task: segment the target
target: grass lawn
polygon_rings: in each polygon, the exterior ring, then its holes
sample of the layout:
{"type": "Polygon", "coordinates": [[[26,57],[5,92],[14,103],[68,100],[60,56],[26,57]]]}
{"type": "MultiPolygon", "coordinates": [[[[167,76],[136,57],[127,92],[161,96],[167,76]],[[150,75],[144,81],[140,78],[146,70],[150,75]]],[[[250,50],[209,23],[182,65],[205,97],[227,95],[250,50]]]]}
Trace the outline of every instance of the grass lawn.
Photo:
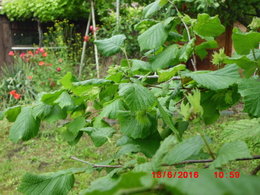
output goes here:
{"type": "MultiPolygon", "coordinates": [[[[45,124],[37,137],[27,142],[15,144],[8,139],[8,132],[11,124],[6,121],[0,121],[0,193],[4,195],[18,194],[17,189],[22,176],[27,172],[38,173],[53,172],[73,167],[83,167],[85,164],[70,159],[71,156],[75,156],[81,159],[94,163],[101,162],[113,157],[113,155],[117,149],[113,140],[99,148],[95,147],[89,137],[85,135],[76,146],[71,146],[62,140],[58,132],[55,124],[49,125],[45,124]]],[[[233,120],[238,120],[242,118],[247,118],[247,116],[243,114],[240,115],[222,116],[219,122],[204,129],[205,133],[212,138],[212,142],[211,146],[214,152],[217,152],[221,141],[221,133],[224,126],[233,120]]],[[[101,172],[88,173],[76,175],[76,182],[74,187],[70,194],[76,194],[83,189],[87,188],[91,181],[95,180],[96,178],[106,174],[104,170],[101,172]]],[[[224,169],[229,169],[243,173],[248,174],[259,164],[260,160],[255,160],[253,161],[233,162],[228,164],[224,169]]],[[[257,149],[255,145],[249,146],[251,151],[255,155],[260,153],[259,144],[257,149]]],[[[195,135],[196,133],[195,129],[199,127],[193,126],[186,135],[188,136],[195,135]]],[[[202,167],[205,165],[194,165],[197,166],[202,167]]],[[[119,136],[117,133],[115,136],[119,136]]]]}

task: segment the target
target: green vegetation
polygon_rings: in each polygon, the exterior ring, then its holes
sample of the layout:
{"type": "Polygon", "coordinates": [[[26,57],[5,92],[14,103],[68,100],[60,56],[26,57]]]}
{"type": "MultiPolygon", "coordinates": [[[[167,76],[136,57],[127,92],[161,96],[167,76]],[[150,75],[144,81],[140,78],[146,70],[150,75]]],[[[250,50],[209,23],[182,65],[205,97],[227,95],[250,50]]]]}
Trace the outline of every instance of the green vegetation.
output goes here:
{"type": "MultiPolygon", "coordinates": [[[[79,192],[85,195],[112,194],[174,194],[178,195],[189,194],[246,194],[255,195],[259,193],[260,115],[260,84],[259,80],[260,56],[259,44],[260,34],[257,30],[257,18],[248,26],[252,29],[242,33],[238,28],[233,28],[232,37],[235,51],[232,56],[225,55],[223,49],[208,57],[208,49],[219,48],[216,38],[226,31],[218,16],[211,16],[207,13],[201,13],[194,17],[185,14],[176,7],[180,1],[157,0],[144,8],[144,18],[134,27],[139,33],[136,41],[140,49],[139,55],[129,55],[126,47],[131,46],[131,40],[124,34],[112,33],[112,37],[94,41],[102,56],[109,57],[120,54],[125,57],[119,64],[111,65],[104,78],[93,78],[86,80],[78,80],[71,71],[57,81],[60,85],[55,91],[41,92],[33,103],[9,107],[0,113],[0,119],[7,120],[12,124],[9,131],[9,139],[15,144],[20,144],[22,153],[24,144],[46,143],[47,138],[60,144],[49,148],[50,152],[54,147],[58,152],[60,147],[67,152],[59,157],[40,161],[41,158],[33,158],[38,170],[26,172],[20,181],[17,191],[27,194],[55,195],[79,192]],[[197,56],[201,59],[211,57],[218,69],[197,71],[197,56]],[[40,170],[41,162],[55,162],[55,166],[40,170]],[[177,175],[175,171],[193,171],[185,179],[177,175]],[[89,183],[81,184],[82,178],[87,178],[88,183],[94,175],[94,179],[89,183]],[[186,68],[188,63],[192,65],[193,71],[186,68]],[[170,176],[165,174],[165,170],[173,171],[170,176]],[[93,145],[99,149],[89,146],[90,140],[93,145]],[[56,165],[62,159],[62,166],[56,165]],[[78,157],[70,159],[71,155],[78,157]],[[236,115],[229,116],[235,111],[236,115]]],[[[11,91],[9,96],[16,99],[21,96],[15,91],[11,91]]],[[[204,8],[208,8],[206,1],[194,1],[204,8]]],[[[42,152],[42,145],[38,149],[42,152]]]]}

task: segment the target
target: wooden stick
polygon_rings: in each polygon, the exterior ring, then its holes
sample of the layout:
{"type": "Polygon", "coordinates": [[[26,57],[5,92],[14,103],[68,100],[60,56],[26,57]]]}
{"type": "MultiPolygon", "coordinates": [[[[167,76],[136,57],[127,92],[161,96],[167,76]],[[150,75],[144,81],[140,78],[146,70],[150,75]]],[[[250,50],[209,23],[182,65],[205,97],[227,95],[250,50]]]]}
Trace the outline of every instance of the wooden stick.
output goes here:
{"type": "MultiPolygon", "coordinates": [[[[94,4],[93,0],[91,0],[91,9],[92,17],[93,31],[94,39],[96,42],[96,26],[95,15],[94,4]]],[[[96,64],[97,78],[100,78],[99,66],[99,62],[98,51],[96,44],[94,44],[95,60],[96,64]]]]}
{"type": "Polygon", "coordinates": [[[116,0],[116,11],[117,25],[117,32],[119,32],[120,18],[120,0],[116,0]]]}
{"type": "MultiPolygon", "coordinates": [[[[79,70],[79,76],[78,74],[79,79],[81,78],[83,66],[84,66],[85,53],[87,44],[87,43],[84,39],[83,44],[81,59],[79,70]]],[[[90,25],[91,19],[91,14],[90,12],[87,25],[85,33],[85,36],[88,36],[89,32],[90,25]]]]}

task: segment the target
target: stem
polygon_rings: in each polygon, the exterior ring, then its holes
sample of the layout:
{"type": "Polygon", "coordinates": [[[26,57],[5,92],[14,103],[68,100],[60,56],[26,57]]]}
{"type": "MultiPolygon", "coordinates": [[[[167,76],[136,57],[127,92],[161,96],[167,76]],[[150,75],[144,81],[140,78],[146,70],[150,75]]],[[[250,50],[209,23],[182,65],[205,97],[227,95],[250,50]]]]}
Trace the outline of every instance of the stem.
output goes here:
{"type": "MultiPolygon", "coordinates": [[[[256,50],[252,49],[252,52],[254,60],[257,61],[256,54],[255,55],[255,51],[256,50]]],[[[257,67],[254,73],[254,76],[256,76],[258,69],[257,67]]]]}
{"type": "Polygon", "coordinates": [[[130,67],[130,61],[127,54],[126,50],[123,46],[121,49],[123,52],[127,61],[128,65],[129,69],[130,67]]]}
{"type": "MultiPolygon", "coordinates": [[[[183,24],[187,32],[189,42],[190,40],[191,42],[191,37],[189,29],[187,25],[180,16],[178,16],[183,24]]],[[[194,53],[194,50],[192,56],[193,56],[193,60],[192,58],[191,61],[194,71],[197,71],[196,63],[197,65],[196,57],[194,53]]],[[[174,3],[171,1],[169,1],[175,8],[178,13],[178,15],[181,14],[181,13],[175,4],[176,3],[174,3]]]]}
{"type": "MultiPolygon", "coordinates": [[[[85,54],[87,43],[85,40],[83,43],[83,47],[82,52],[80,66],[79,70],[79,74],[78,76],[80,80],[82,72],[82,71],[84,64],[85,54]]],[[[89,32],[90,25],[91,19],[91,14],[90,12],[87,25],[86,29],[85,36],[88,36],[89,32]]]]}
{"type": "MultiPolygon", "coordinates": [[[[94,38],[95,42],[97,40],[96,35],[96,28],[95,15],[94,4],[93,0],[91,0],[91,11],[92,15],[93,31],[94,38]]],[[[98,51],[96,44],[94,44],[95,60],[96,64],[97,78],[100,78],[99,66],[99,62],[98,51]]]]}
{"type": "Polygon", "coordinates": [[[203,133],[198,129],[198,131],[200,135],[202,138],[203,142],[204,142],[209,153],[213,160],[215,160],[215,156],[211,149],[209,144],[203,133]]]}

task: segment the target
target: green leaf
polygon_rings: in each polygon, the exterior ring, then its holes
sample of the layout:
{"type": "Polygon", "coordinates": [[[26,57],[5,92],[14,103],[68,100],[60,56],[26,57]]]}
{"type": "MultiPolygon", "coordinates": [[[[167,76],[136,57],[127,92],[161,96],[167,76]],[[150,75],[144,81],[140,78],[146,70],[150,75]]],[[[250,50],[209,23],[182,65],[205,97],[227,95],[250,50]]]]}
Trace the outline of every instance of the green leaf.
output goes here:
{"type": "Polygon", "coordinates": [[[156,102],[156,100],[154,96],[151,91],[141,85],[133,83],[123,83],[125,84],[120,84],[119,89],[119,95],[123,97],[126,104],[129,108],[130,110],[135,111],[143,110],[148,109],[154,106],[156,102]]]}
{"type": "Polygon", "coordinates": [[[67,73],[61,80],[60,78],[60,82],[65,89],[71,89],[72,87],[72,82],[75,82],[76,79],[75,78],[72,74],[71,72],[67,72],[67,73]]]}
{"type": "Polygon", "coordinates": [[[11,141],[16,142],[20,141],[18,140],[26,141],[34,137],[38,134],[40,123],[41,122],[37,119],[34,119],[33,115],[32,114],[32,108],[28,107],[23,107],[15,122],[11,128],[9,137],[11,141]]]}
{"type": "Polygon", "coordinates": [[[241,141],[237,141],[235,142],[225,143],[220,149],[218,153],[217,157],[213,162],[210,167],[220,167],[224,164],[228,163],[229,161],[234,160],[238,158],[247,158],[251,157],[250,153],[247,146],[245,142],[241,141]]]}
{"type": "Polygon", "coordinates": [[[32,112],[33,116],[35,119],[40,118],[38,119],[43,119],[49,115],[51,113],[53,106],[42,103],[40,103],[38,104],[34,106],[33,105],[32,112]]]}
{"type": "Polygon", "coordinates": [[[223,135],[223,140],[233,141],[240,140],[244,140],[248,138],[252,138],[259,137],[260,135],[260,120],[257,118],[253,118],[255,119],[246,119],[235,121],[230,124],[224,128],[223,135]]]}
{"type": "Polygon", "coordinates": [[[123,104],[122,100],[118,99],[109,104],[105,106],[100,114],[101,117],[107,117],[111,119],[116,119],[118,111],[119,112],[125,110],[124,106],[124,102],[123,104]]]}
{"type": "Polygon", "coordinates": [[[54,103],[55,101],[60,95],[63,91],[64,90],[57,90],[59,91],[55,91],[48,93],[43,93],[43,95],[41,97],[41,101],[46,104],[52,105],[56,104],[54,103]]]}
{"type": "Polygon", "coordinates": [[[240,80],[240,76],[238,72],[238,69],[236,65],[228,65],[223,68],[216,71],[211,71],[206,73],[198,71],[186,74],[184,75],[190,77],[198,83],[207,88],[213,90],[218,90],[227,88],[240,80]]]}
{"type": "Polygon", "coordinates": [[[65,107],[69,106],[73,106],[74,104],[74,103],[71,97],[68,93],[69,92],[65,91],[53,102],[56,103],[63,109],[65,107]]]}
{"type": "Polygon", "coordinates": [[[158,148],[159,148],[161,139],[159,134],[156,130],[152,135],[149,136],[144,139],[133,139],[129,137],[125,136],[124,136],[117,141],[117,145],[121,147],[119,151],[117,152],[117,156],[120,156],[124,154],[134,153],[139,152],[143,153],[146,157],[150,158],[154,155],[158,148]]]}
{"type": "Polygon", "coordinates": [[[166,40],[168,36],[168,34],[164,28],[164,25],[161,23],[157,23],[159,24],[154,25],[147,30],[139,36],[138,35],[138,40],[141,50],[147,50],[159,48],[166,40]]]}
{"type": "Polygon", "coordinates": [[[134,172],[123,173],[119,178],[112,178],[108,176],[103,177],[98,179],[91,183],[90,187],[79,194],[84,195],[101,195],[108,194],[106,195],[125,194],[124,191],[128,192],[127,189],[137,188],[146,186],[147,187],[148,187],[152,184],[151,177],[145,177],[144,179],[140,179],[147,174],[146,173],[134,172]],[[148,181],[149,182],[144,182],[144,180],[148,181]]]}
{"type": "Polygon", "coordinates": [[[194,155],[198,154],[204,145],[204,143],[201,137],[202,136],[196,136],[185,140],[181,142],[171,149],[168,152],[164,157],[162,161],[162,162],[171,165],[169,164],[173,164],[181,162],[187,159],[193,155],[194,155]]]}
{"type": "Polygon", "coordinates": [[[36,195],[66,195],[72,188],[74,184],[74,173],[81,172],[85,170],[81,168],[82,169],[71,169],[60,171],[54,173],[50,173],[38,175],[33,174],[29,173],[25,174],[22,179],[22,183],[20,185],[18,190],[23,193],[25,194],[36,195]]]}
{"type": "Polygon", "coordinates": [[[134,71],[141,70],[146,71],[150,71],[152,70],[151,65],[149,62],[147,62],[139,60],[131,60],[132,62],[132,66],[131,70],[134,71]]]}
{"type": "Polygon", "coordinates": [[[256,62],[252,60],[251,60],[246,56],[236,56],[238,57],[233,57],[225,59],[224,62],[224,63],[229,64],[234,64],[234,63],[238,65],[240,68],[244,69],[244,70],[243,74],[248,78],[253,75],[256,70],[258,67],[256,62]]]}
{"type": "Polygon", "coordinates": [[[143,14],[145,18],[147,18],[151,16],[162,8],[167,2],[168,1],[162,0],[156,0],[156,1],[146,6],[143,10],[143,14]]]}
{"type": "Polygon", "coordinates": [[[168,152],[173,149],[176,144],[177,146],[178,141],[174,135],[170,135],[161,142],[160,147],[156,152],[153,158],[152,159],[152,166],[156,169],[161,168],[159,167],[163,164],[162,161],[164,156],[167,155],[168,152]]]}
{"type": "Polygon", "coordinates": [[[121,111],[123,112],[118,113],[118,118],[121,129],[121,130],[123,134],[135,139],[139,138],[143,138],[147,137],[157,130],[157,120],[155,116],[151,112],[149,113],[144,111],[140,111],[135,113],[131,113],[126,111],[121,111]]]}
{"type": "Polygon", "coordinates": [[[189,43],[185,45],[181,48],[180,55],[180,61],[183,62],[187,62],[192,54],[193,50],[194,50],[195,42],[195,38],[194,38],[188,42],[189,43]]]}
{"type": "Polygon", "coordinates": [[[7,108],[4,113],[5,116],[9,122],[14,122],[19,114],[20,114],[21,110],[21,106],[16,106],[8,108],[7,108]]]}
{"type": "Polygon", "coordinates": [[[162,70],[158,72],[159,77],[158,82],[162,82],[167,81],[177,74],[178,72],[186,69],[186,66],[182,64],[175,66],[166,70],[162,70]]]}
{"type": "Polygon", "coordinates": [[[73,82],[73,85],[74,87],[79,86],[102,86],[106,84],[112,83],[112,81],[104,79],[97,79],[93,78],[95,79],[91,79],[83,81],[77,82],[73,82]]]}
{"type": "Polygon", "coordinates": [[[62,132],[62,134],[65,140],[69,142],[71,142],[77,138],[79,132],[85,125],[86,124],[85,119],[84,117],[79,117],[75,119],[66,125],[66,130],[62,132]]]}
{"type": "Polygon", "coordinates": [[[237,87],[233,87],[235,88],[220,90],[216,91],[212,91],[202,92],[201,105],[202,106],[204,111],[203,115],[203,119],[205,123],[206,124],[210,124],[216,121],[220,115],[218,111],[223,110],[230,108],[231,107],[239,101],[241,97],[237,90],[237,87]]]}
{"type": "Polygon", "coordinates": [[[108,141],[110,137],[114,134],[115,130],[114,129],[109,127],[101,128],[88,127],[86,128],[81,129],[81,131],[87,132],[91,138],[95,146],[98,147],[102,146],[104,143],[108,141]]]}
{"type": "Polygon", "coordinates": [[[238,54],[245,55],[250,53],[250,50],[254,49],[259,47],[260,37],[260,33],[258,32],[252,32],[242,33],[238,28],[234,28],[233,31],[232,37],[235,49],[238,54]]]}
{"type": "Polygon", "coordinates": [[[174,123],[172,118],[174,118],[168,114],[164,109],[158,101],[158,107],[162,118],[165,124],[175,133],[177,137],[179,137],[179,133],[177,129],[175,128],[174,123]]]}
{"type": "Polygon", "coordinates": [[[195,48],[195,52],[200,58],[201,59],[203,60],[208,54],[207,49],[213,49],[218,47],[218,43],[214,40],[212,40],[204,42],[199,45],[198,44],[195,48]]]}
{"type": "Polygon", "coordinates": [[[195,33],[203,38],[210,37],[214,37],[218,36],[224,32],[225,30],[225,28],[221,23],[218,17],[218,16],[211,17],[207,14],[203,13],[198,15],[197,21],[194,26],[193,28],[195,33]]]}
{"type": "Polygon", "coordinates": [[[124,41],[126,38],[126,36],[122,34],[118,35],[116,35],[108,39],[100,40],[95,41],[95,45],[96,44],[99,51],[105,56],[109,56],[113,55],[117,53],[121,50],[121,48],[123,45],[124,41]]]}
{"type": "Polygon", "coordinates": [[[260,81],[252,79],[244,80],[240,83],[239,84],[239,92],[243,98],[245,105],[245,106],[244,110],[250,114],[251,115],[256,117],[260,117],[260,81]]]}
{"type": "Polygon", "coordinates": [[[260,189],[259,182],[259,176],[251,176],[241,175],[240,178],[229,178],[233,172],[226,170],[223,178],[216,178],[214,172],[222,172],[219,170],[196,169],[195,172],[198,172],[199,177],[197,178],[191,177],[193,178],[184,178],[186,179],[180,178],[170,179],[166,177],[158,179],[159,184],[166,186],[166,188],[174,194],[183,195],[183,194],[192,195],[204,195],[208,194],[213,195],[225,195],[229,194],[236,195],[242,195],[246,194],[251,195],[257,195],[260,189]]]}
{"type": "Polygon", "coordinates": [[[154,61],[151,64],[152,68],[154,71],[165,68],[169,67],[171,65],[175,65],[179,63],[179,59],[180,51],[177,45],[172,45],[168,47],[162,52],[156,56],[155,57],[154,61]]]}
{"type": "Polygon", "coordinates": [[[65,119],[67,117],[67,113],[65,109],[61,109],[58,105],[54,105],[56,106],[53,106],[51,112],[43,119],[49,122],[54,122],[58,120],[65,119]]]}

